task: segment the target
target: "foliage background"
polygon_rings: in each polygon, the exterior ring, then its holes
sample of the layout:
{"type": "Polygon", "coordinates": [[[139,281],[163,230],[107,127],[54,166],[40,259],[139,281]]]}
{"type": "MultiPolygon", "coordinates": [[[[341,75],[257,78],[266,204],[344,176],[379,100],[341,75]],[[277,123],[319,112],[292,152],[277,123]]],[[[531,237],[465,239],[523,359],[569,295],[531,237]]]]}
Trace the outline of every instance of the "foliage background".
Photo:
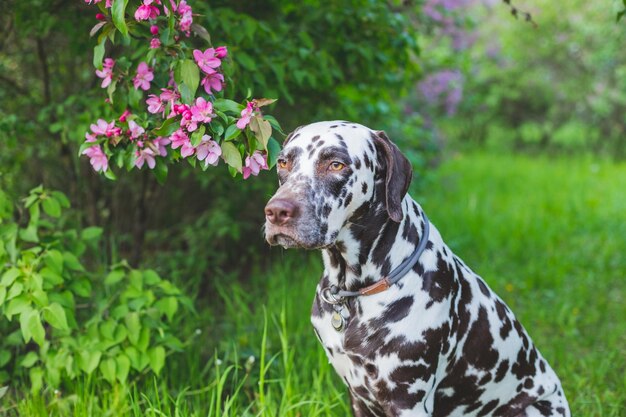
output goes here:
{"type": "MultiPolygon", "coordinates": [[[[487,277],[516,276],[519,282],[489,281],[534,331],[545,355],[556,361],[577,415],[618,415],[625,406],[623,304],[624,198],[617,187],[624,182],[626,82],[625,26],[614,19],[622,4],[574,0],[566,6],[545,0],[535,0],[513,5],[531,13],[535,25],[510,16],[510,7],[498,1],[395,1],[339,0],[327,2],[307,0],[299,2],[202,1],[192,5],[217,45],[227,44],[235,65],[235,84],[227,87],[240,99],[253,87],[253,96],[279,98],[271,109],[286,131],[318,119],[350,119],[386,131],[412,159],[416,173],[412,193],[436,216],[453,248],[487,277]],[[542,250],[513,263],[518,269],[492,263],[491,259],[514,259],[547,234],[542,250]],[[570,198],[585,186],[597,191],[598,197],[570,198]],[[585,297],[596,285],[607,298],[596,302],[585,297]],[[538,196],[531,210],[514,193],[538,196]],[[534,212],[547,224],[538,230],[530,225],[534,212]],[[608,322],[599,341],[596,345],[592,329],[608,322]],[[511,223],[518,226],[514,241],[505,232],[511,223]],[[513,186],[522,179],[536,185],[529,188],[513,186]],[[567,194],[548,187],[551,181],[562,185],[567,194]],[[492,229],[490,213],[503,211],[492,229]],[[477,235],[480,245],[466,241],[477,235]],[[583,254],[601,253],[601,260],[583,254]],[[458,192],[468,200],[454,201],[458,192]],[[600,172],[602,182],[590,182],[600,172]],[[536,169],[536,178],[524,176],[536,169]]],[[[94,41],[88,37],[95,11],[80,1],[6,0],[0,26],[0,190],[15,203],[37,185],[64,192],[72,205],[53,223],[62,230],[84,230],[95,225],[105,232],[81,258],[98,289],[112,266],[127,260],[132,268],[153,269],[192,298],[189,309],[180,310],[169,326],[180,331],[181,353],[168,353],[168,363],[157,380],[146,372],[136,374],[129,385],[107,383],[101,376],[49,384],[29,396],[19,395],[33,380],[17,355],[3,365],[10,390],[0,408],[20,415],[73,412],[91,416],[109,409],[136,416],[151,412],[210,413],[292,415],[306,402],[311,415],[343,415],[347,399],[307,328],[306,309],[319,267],[314,255],[269,250],[261,238],[262,208],[275,186],[274,173],[234,184],[224,168],[201,172],[174,166],[165,185],[159,186],[148,171],[132,172],[113,183],[96,175],[77,151],[89,124],[102,113],[102,96],[90,62],[94,41]],[[96,401],[91,397],[105,389],[112,393],[96,401]]],[[[7,215],[26,228],[30,216],[13,204],[7,215]]],[[[96,304],[106,295],[93,289],[86,298],[96,304]]],[[[23,358],[33,346],[14,347],[23,358]]],[[[9,324],[0,322],[4,337],[9,324]]]]}

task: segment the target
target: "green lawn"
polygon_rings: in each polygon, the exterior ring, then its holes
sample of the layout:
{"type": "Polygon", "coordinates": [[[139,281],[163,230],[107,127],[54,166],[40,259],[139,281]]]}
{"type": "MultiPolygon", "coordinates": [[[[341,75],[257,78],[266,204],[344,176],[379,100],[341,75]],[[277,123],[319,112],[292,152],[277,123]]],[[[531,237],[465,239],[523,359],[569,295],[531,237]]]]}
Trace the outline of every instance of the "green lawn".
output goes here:
{"type": "MultiPolygon", "coordinates": [[[[574,416],[625,416],[626,408],[626,166],[583,159],[556,159],[470,154],[451,157],[426,184],[415,184],[414,193],[450,246],[501,295],[512,308],[562,379],[574,416]]],[[[181,330],[188,338],[186,351],[171,355],[159,378],[148,376],[126,388],[88,379],[66,385],[59,393],[50,389],[33,397],[17,382],[0,403],[0,415],[129,416],[339,416],[349,415],[346,391],[330,367],[309,325],[309,308],[322,265],[317,254],[274,250],[271,270],[252,274],[248,282],[233,285],[230,276],[216,277],[218,302],[197,299],[198,315],[180,322],[181,330]]]]}

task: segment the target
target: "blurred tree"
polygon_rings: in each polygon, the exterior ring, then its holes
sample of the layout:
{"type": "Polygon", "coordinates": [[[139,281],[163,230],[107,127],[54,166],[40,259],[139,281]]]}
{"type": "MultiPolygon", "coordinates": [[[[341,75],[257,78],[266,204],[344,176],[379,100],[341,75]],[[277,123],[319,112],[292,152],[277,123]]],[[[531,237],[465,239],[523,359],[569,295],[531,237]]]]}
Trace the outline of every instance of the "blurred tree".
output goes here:
{"type": "Polygon", "coordinates": [[[449,136],[478,143],[490,143],[522,149],[547,150],[557,152],[595,152],[622,158],[626,157],[626,134],[625,130],[626,98],[626,55],[622,52],[625,35],[623,25],[615,25],[613,12],[601,3],[576,0],[565,8],[556,3],[544,0],[537,0],[531,12],[538,25],[534,28],[527,25],[516,25],[501,19],[497,12],[485,18],[480,11],[474,10],[469,16],[482,22],[475,32],[475,44],[463,55],[458,57],[465,96],[456,116],[441,124],[449,136]]]}

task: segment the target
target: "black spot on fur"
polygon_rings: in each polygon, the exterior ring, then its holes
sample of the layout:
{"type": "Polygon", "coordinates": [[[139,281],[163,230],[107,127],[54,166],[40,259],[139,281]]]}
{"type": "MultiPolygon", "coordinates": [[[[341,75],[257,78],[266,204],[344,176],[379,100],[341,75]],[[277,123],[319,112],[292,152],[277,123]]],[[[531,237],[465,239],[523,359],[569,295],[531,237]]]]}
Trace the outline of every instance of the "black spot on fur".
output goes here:
{"type": "Polygon", "coordinates": [[[344,207],[348,207],[348,206],[351,202],[354,194],[350,193],[345,197],[344,207]]]}
{"type": "Polygon", "coordinates": [[[368,187],[367,183],[365,182],[363,182],[362,185],[362,193],[365,194],[367,193],[368,187]]]}
{"type": "Polygon", "coordinates": [[[505,360],[502,361],[498,367],[496,372],[496,376],[494,382],[498,382],[502,381],[509,369],[509,361],[505,359],[505,360]]]}
{"type": "Polygon", "coordinates": [[[482,279],[478,278],[477,277],[477,281],[480,289],[483,294],[488,298],[490,298],[490,292],[488,288],[482,279]]]}

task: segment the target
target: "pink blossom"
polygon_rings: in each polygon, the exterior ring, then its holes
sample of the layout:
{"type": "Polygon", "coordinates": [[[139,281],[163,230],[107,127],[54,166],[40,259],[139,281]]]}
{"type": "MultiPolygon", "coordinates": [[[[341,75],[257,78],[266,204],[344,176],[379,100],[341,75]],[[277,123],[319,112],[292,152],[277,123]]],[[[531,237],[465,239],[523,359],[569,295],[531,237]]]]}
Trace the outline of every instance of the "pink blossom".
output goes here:
{"type": "Polygon", "coordinates": [[[152,38],[150,44],[150,48],[153,49],[158,49],[161,45],[161,41],[158,39],[160,38],[152,38]]]}
{"type": "Polygon", "coordinates": [[[153,114],[159,113],[164,111],[165,106],[164,104],[159,97],[151,93],[146,101],[147,106],[148,104],[148,112],[152,113],[153,114]]]}
{"type": "Polygon", "coordinates": [[[252,102],[248,102],[248,103],[245,109],[241,111],[241,117],[237,122],[236,124],[237,128],[241,129],[243,130],[250,122],[254,109],[254,105],[252,102]]]}
{"type": "Polygon", "coordinates": [[[191,154],[182,156],[185,157],[193,154],[193,147],[191,143],[189,138],[182,128],[176,131],[170,136],[171,146],[174,149],[181,147],[181,156],[183,153],[183,151],[188,152],[189,148],[192,148],[191,154]]]}
{"type": "Polygon", "coordinates": [[[108,137],[112,136],[115,130],[115,125],[113,120],[109,123],[102,119],[98,119],[97,124],[90,124],[91,131],[96,135],[104,135],[108,137]]]}
{"type": "Polygon", "coordinates": [[[157,35],[159,31],[159,27],[157,25],[153,25],[150,27],[150,31],[152,35],[157,35]]]}
{"type": "Polygon", "coordinates": [[[204,135],[200,143],[196,149],[196,156],[198,160],[205,160],[205,166],[211,165],[216,166],[222,153],[222,151],[218,143],[212,139],[209,135],[204,135]]]}
{"type": "Polygon", "coordinates": [[[143,134],[145,133],[145,129],[137,124],[136,122],[132,120],[128,122],[129,130],[131,139],[135,139],[139,137],[143,134]]]}
{"type": "Polygon", "coordinates": [[[138,21],[146,20],[150,19],[154,19],[160,15],[159,9],[155,6],[151,4],[153,2],[150,0],[144,0],[143,4],[137,9],[133,17],[138,21]]]}
{"type": "Polygon", "coordinates": [[[127,108],[118,119],[121,122],[126,122],[127,117],[131,115],[131,113],[127,108]]]}
{"type": "Polygon", "coordinates": [[[221,91],[223,87],[224,81],[224,76],[219,73],[214,71],[213,73],[207,75],[202,79],[201,84],[204,88],[207,94],[212,94],[212,90],[217,91],[221,91]]]}
{"type": "Polygon", "coordinates": [[[208,74],[215,72],[214,68],[218,68],[221,64],[221,61],[216,55],[214,48],[208,48],[203,52],[199,50],[194,50],[193,53],[194,58],[201,70],[208,74]]]}
{"type": "Polygon", "coordinates": [[[189,106],[184,104],[182,105],[175,106],[175,113],[180,114],[181,116],[180,126],[186,128],[190,132],[194,132],[197,128],[197,122],[192,119],[192,115],[191,110],[189,106]]]}
{"type": "Polygon", "coordinates": [[[98,77],[103,79],[102,84],[101,82],[101,87],[104,88],[108,87],[112,83],[113,68],[115,64],[114,60],[110,58],[105,58],[103,64],[103,70],[96,70],[95,72],[98,77]]]}
{"type": "Polygon", "coordinates": [[[195,105],[191,107],[190,111],[192,120],[197,122],[204,123],[208,123],[211,121],[211,117],[213,109],[212,102],[208,101],[201,97],[198,97],[196,100],[195,105]]]}
{"type": "Polygon", "coordinates": [[[167,150],[166,145],[170,144],[171,143],[170,139],[161,137],[158,137],[152,141],[152,143],[156,149],[156,151],[159,155],[163,157],[167,155],[167,150]]]}
{"type": "Polygon", "coordinates": [[[191,27],[193,20],[192,8],[187,4],[185,0],[182,0],[179,4],[177,10],[181,17],[179,24],[179,29],[184,32],[189,36],[191,27]]]}
{"type": "Polygon", "coordinates": [[[175,91],[171,90],[162,88],[161,90],[162,92],[160,95],[160,99],[165,102],[169,102],[172,106],[173,109],[174,103],[181,96],[175,91]]]}
{"type": "Polygon", "coordinates": [[[185,158],[194,154],[195,150],[196,149],[192,146],[191,142],[186,142],[188,143],[183,144],[181,148],[181,155],[184,159],[185,158]]]}
{"type": "Polygon", "coordinates": [[[215,49],[215,53],[217,58],[221,59],[227,56],[228,53],[227,48],[226,46],[221,46],[216,48],[215,49]]]}
{"type": "Polygon", "coordinates": [[[133,81],[134,88],[137,90],[139,87],[145,91],[150,88],[150,83],[154,78],[153,72],[152,68],[148,67],[147,63],[141,62],[138,66],[137,73],[133,81]]]}
{"type": "Polygon", "coordinates": [[[141,169],[146,162],[150,169],[154,169],[156,163],[155,158],[155,154],[153,150],[149,148],[144,148],[136,151],[135,154],[136,158],[134,162],[135,167],[141,169]]]}
{"type": "Polygon", "coordinates": [[[85,134],[85,141],[88,142],[95,142],[97,139],[95,135],[91,133],[87,132],[85,134]]]}
{"type": "Polygon", "coordinates": [[[112,4],[112,0],[106,0],[105,5],[106,8],[111,8],[112,4]]]}
{"type": "Polygon", "coordinates": [[[267,160],[267,156],[259,151],[255,151],[252,155],[246,157],[245,164],[243,168],[243,178],[246,179],[251,175],[257,176],[261,170],[268,170],[267,160]]]}
{"type": "Polygon", "coordinates": [[[108,159],[106,155],[102,150],[102,149],[99,145],[95,145],[85,149],[81,154],[86,155],[90,158],[90,163],[95,171],[99,171],[103,172],[107,171],[108,167],[108,159]]]}

